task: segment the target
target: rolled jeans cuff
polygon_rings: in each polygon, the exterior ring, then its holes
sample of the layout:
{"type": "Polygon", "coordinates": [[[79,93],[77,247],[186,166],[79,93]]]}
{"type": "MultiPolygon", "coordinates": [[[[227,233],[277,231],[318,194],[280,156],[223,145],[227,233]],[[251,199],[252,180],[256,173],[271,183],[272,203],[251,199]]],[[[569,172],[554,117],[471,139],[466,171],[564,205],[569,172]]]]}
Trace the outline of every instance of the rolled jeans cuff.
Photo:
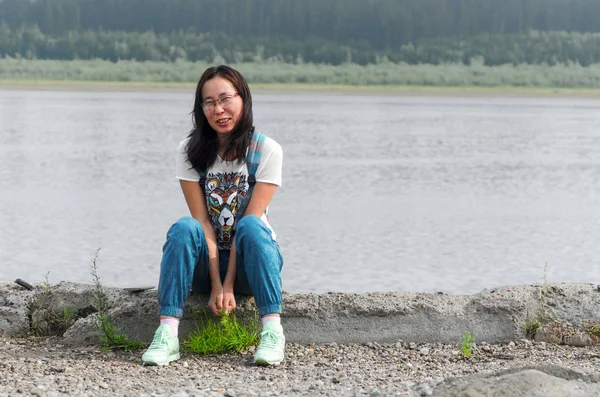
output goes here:
{"type": "Polygon", "coordinates": [[[183,310],[184,309],[173,306],[164,306],[166,307],[161,307],[159,311],[159,315],[180,318],[184,317],[183,316],[183,310]]]}
{"type": "Polygon", "coordinates": [[[259,307],[259,312],[260,316],[264,316],[270,314],[277,314],[281,313],[282,304],[272,304],[261,307],[259,307]]]}

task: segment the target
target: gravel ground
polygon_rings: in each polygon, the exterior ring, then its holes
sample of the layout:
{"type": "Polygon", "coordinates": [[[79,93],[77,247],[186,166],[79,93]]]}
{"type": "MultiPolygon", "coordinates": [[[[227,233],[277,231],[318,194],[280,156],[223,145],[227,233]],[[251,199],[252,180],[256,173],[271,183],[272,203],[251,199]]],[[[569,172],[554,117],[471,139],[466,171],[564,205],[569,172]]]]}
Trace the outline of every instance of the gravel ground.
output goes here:
{"type": "Polygon", "coordinates": [[[97,347],[73,348],[62,346],[59,340],[48,339],[35,341],[28,339],[0,338],[0,397],[37,395],[42,396],[243,396],[311,395],[350,396],[380,395],[429,396],[437,383],[450,377],[542,364],[556,364],[587,374],[598,373],[600,369],[600,346],[577,348],[522,340],[502,345],[481,344],[475,347],[471,360],[457,359],[457,346],[438,344],[410,344],[400,341],[393,344],[336,344],[302,345],[287,343],[286,360],[281,365],[266,368],[253,366],[252,361],[253,350],[241,354],[203,357],[191,354],[183,354],[181,360],[164,367],[145,367],[140,364],[141,352],[102,352],[97,347]]]}

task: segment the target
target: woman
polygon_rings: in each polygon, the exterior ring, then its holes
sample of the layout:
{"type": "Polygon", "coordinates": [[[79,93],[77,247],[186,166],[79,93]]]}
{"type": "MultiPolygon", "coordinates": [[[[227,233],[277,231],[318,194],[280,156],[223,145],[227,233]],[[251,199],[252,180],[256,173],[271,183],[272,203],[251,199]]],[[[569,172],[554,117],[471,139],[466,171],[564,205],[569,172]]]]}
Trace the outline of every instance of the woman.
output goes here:
{"type": "Polygon", "coordinates": [[[266,217],[267,207],[282,179],[282,148],[273,140],[262,136],[258,153],[259,163],[254,175],[255,183],[248,169],[248,154],[256,154],[257,135],[254,131],[251,94],[247,82],[239,72],[227,66],[209,67],[202,75],[197,86],[193,114],[194,127],[188,137],[179,144],[176,172],[191,216],[180,219],[169,229],[163,251],[158,291],[160,322],[152,343],[141,359],[145,365],[164,365],[179,358],[178,326],[189,291],[210,293],[208,306],[217,317],[236,309],[235,294],[253,294],[263,323],[260,342],[254,357],[255,363],[263,365],[278,364],[283,360],[285,339],[280,322],[281,302],[281,270],[283,262],[275,235],[266,217]]]}

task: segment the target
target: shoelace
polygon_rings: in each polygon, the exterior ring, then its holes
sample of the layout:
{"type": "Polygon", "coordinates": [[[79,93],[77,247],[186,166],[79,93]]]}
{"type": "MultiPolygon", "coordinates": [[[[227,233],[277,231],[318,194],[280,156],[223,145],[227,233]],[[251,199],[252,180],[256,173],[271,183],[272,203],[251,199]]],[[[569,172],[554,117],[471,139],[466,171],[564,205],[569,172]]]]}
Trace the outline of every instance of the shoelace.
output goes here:
{"type": "Polygon", "coordinates": [[[166,330],[162,329],[159,334],[155,334],[154,338],[150,346],[149,345],[149,350],[152,349],[158,349],[162,342],[166,342],[166,330]]]}
{"type": "Polygon", "coordinates": [[[270,330],[266,330],[266,331],[261,332],[261,339],[259,348],[260,347],[265,348],[271,350],[275,350],[277,345],[278,337],[274,332],[270,330]]]}

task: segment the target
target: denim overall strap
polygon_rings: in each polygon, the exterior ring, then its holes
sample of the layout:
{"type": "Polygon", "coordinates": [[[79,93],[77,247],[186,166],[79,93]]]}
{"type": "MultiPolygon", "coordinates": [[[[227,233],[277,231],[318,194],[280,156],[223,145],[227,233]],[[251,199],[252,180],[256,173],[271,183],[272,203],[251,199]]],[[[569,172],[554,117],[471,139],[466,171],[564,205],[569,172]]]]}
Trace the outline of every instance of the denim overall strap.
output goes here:
{"type": "Polygon", "coordinates": [[[246,158],[246,163],[248,170],[248,182],[249,186],[245,196],[244,197],[236,214],[233,229],[236,230],[238,222],[243,216],[251,197],[256,180],[255,175],[261,160],[261,151],[262,145],[266,136],[254,130],[246,158]]]}

